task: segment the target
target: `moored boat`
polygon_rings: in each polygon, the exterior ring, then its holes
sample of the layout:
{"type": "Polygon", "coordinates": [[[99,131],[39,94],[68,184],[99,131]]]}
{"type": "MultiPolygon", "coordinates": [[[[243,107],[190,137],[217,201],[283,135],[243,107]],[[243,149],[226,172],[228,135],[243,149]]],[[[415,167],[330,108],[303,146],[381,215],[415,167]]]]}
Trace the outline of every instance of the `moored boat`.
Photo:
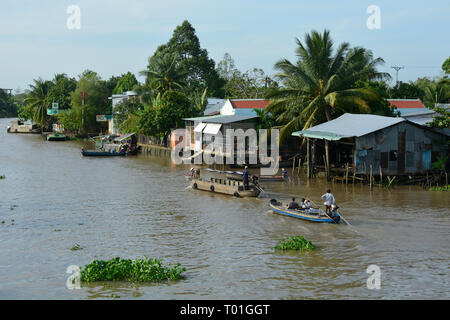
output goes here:
{"type": "Polygon", "coordinates": [[[227,179],[215,178],[210,178],[210,180],[206,180],[195,178],[191,178],[190,184],[192,188],[205,191],[230,195],[237,197],[256,197],[260,194],[261,190],[258,186],[250,183],[248,189],[245,189],[243,183],[239,181],[227,179]]]}
{"type": "Polygon", "coordinates": [[[106,152],[108,151],[89,150],[85,150],[83,147],[81,150],[81,152],[83,156],[99,157],[103,157],[122,156],[126,156],[127,154],[127,152],[118,152],[114,150],[110,151],[106,152]]]}
{"type": "Polygon", "coordinates": [[[49,141],[65,141],[67,139],[66,135],[59,133],[50,133],[52,134],[48,134],[46,138],[48,142],[49,141]]]}
{"type": "Polygon", "coordinates": [[[279,214],[313,222],[317,222],[321,223],[325,222],[330,223],[339,223],[341,218],[337,210],[331,217],[324,212],[323,210],[315,208],[296,210],[298,209],[288,209],[275,199],[271,199],[269,205],[274,213],[279,214]]]}

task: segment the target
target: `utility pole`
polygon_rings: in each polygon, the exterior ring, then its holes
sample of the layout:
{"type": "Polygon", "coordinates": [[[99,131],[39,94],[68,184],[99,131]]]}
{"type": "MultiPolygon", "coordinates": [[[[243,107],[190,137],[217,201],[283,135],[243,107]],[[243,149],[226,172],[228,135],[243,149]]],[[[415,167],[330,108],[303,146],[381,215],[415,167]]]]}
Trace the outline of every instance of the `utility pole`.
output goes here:
{"type": "Polygon", "coordinates": [[[396,70],[396,85],[398,88],[398,73],[400,70],[405,68],[406,67],[394,66],[390,67],[396,70]]]}

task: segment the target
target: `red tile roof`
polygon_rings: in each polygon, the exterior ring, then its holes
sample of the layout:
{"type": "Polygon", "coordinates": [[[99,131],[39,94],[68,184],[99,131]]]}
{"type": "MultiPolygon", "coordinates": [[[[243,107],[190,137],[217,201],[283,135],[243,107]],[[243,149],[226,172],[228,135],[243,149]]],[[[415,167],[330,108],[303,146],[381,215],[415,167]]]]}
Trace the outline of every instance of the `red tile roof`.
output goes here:
{"type": "Polygon", "coordinates": [[[234,108],[239,109],[254,109],[254,108],[258,109],[262,109],[266,107],[270,102],[269,100],[260,100],[256,99],[258,100],[231,100],[231,102],[234,108]]]}
{"type": "Polygon", "coordinates": [[[395,105],[398,108],[425,108],[424,104],[422,103],[420,99],[387,99],[391,108],[395,105]]]}

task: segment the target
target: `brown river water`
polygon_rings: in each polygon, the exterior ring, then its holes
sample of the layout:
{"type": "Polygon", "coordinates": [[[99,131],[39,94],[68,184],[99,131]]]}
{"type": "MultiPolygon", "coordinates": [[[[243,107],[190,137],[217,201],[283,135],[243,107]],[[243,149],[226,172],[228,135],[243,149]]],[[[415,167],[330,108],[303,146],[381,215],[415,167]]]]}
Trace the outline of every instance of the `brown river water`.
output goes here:
{"type": "Polygon", "coordinates": [[[292,182],[262,183],[267,195],[261,198],[241,199],[188,189],[183,176],[188,167],[170,165],[170,159],[139,155],[121,158],[83,158],[80,152],[83,142],[47,142],[38,135],[7,134],[5,129],[12,119],[0,119],[0,174],[7,178],[0,180],[0,248],[0,299],[76,299],[109,298],[113,295],[122,299],[449,299],[450,218],[448,193],[427,191],[415,186],[401,186],[390,190],[377,188],[372,191],[366,186],[327,183],[319,178],[310,182],[301,177],[292,182]],[[180,263],[187,268],[185,280],[152,284],[115,283],[82,285],[80,290],[66,289],[67,267],[71,265],[83,266],[94,259],[109,259],[114,257],[135,258],[144,256],[162,259],[164,263],[180,263]],[[317,203],[327,187],[332,189],[344,216],[352,225],[316,224],[274,214],[267,208],[270,198],[285,200],[291,195],[311,197],[317,203]],[[278,252],[273,249],[280,238],[301,234],[316,244],[316,250],[306,253],[278,252]],[[381,269],[381,289],[369,290],[366,283],[369,276],[367,269],[373,263],[381,269]],[[76,251],[70,250],[77,242],[84,249],[76,251]]]}

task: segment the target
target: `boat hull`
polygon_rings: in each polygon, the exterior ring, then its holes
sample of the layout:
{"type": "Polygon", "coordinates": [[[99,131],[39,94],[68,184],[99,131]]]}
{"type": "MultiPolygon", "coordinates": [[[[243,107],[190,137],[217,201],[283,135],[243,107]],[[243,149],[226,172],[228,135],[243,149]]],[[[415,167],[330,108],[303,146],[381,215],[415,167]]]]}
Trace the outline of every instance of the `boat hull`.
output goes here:
{"type": "Polygon", "coordinates": [[[230,180],[224,179],[215,179],[213,178],[209,181],[198,179],[192,178],[190,182],[191,188],[215,193],[230,195],[237,197],[256,197],[260,194],[260,190],[251,185],[249,190],[244,190],[243,184],[237,181],[230,180]]]}
{"type": "Polygon", "coordinates": [[[279,203],[272,199],[269,204],[273,212],[282,215],[296,218],[312,222],[321,223],[339,223],[340,219],[339,213],[336,213],[336,215],[333,219],[326,215],[324,211],[319,209],[308,209],[302,210],[288,209],[284,207],[279,203]]]}
{"type": "Polygon", "coordinates": [[[105,152],[97,151],[83,150],[81,151],[83,156],[94,157],[107,157],[122,156],[126,156],[126,152],[119,152],[121,153],[115,152],[105,152]]]}

